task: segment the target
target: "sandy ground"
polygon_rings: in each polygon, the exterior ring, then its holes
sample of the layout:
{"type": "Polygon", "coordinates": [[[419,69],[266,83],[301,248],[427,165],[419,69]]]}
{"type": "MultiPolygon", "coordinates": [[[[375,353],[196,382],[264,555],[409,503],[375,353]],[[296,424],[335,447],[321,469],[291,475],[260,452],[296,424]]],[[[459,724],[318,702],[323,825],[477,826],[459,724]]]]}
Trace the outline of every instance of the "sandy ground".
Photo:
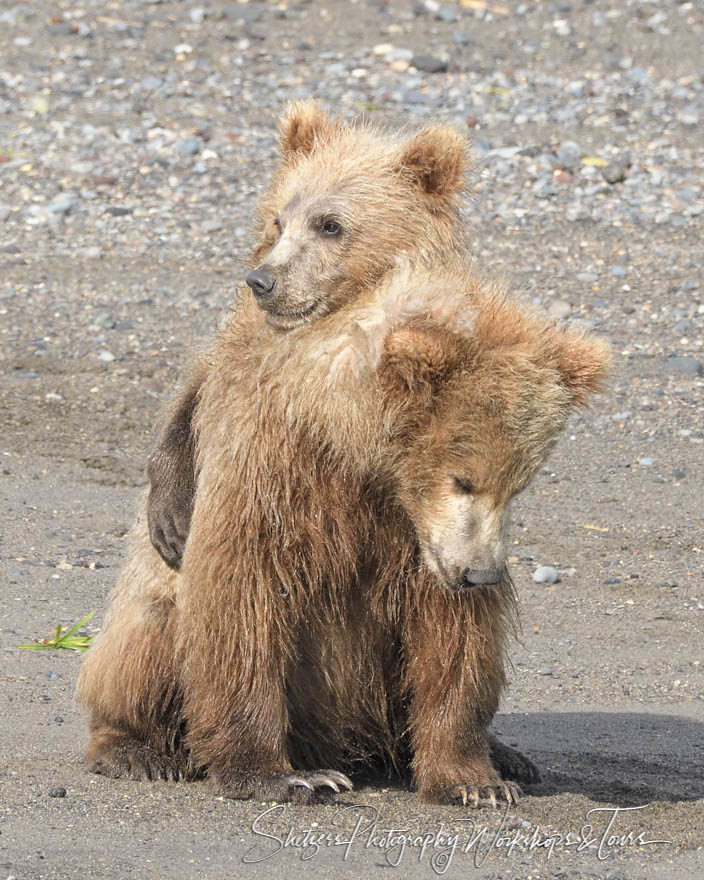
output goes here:
{"type": "MultiPolygon", "coordinates": [[[[349,111],[359,107],[361,77],[350,75],[348,92],[322,83],[327,45],[342,57],[386,41],[456,58],[462,46],[452,34],[470,34],[484,70],[509,65],[506,34],[518,21],[539,47],[520,61],[534,71],[577,78],[583,70],[607,71],[608,53],[627,54],[659,81],[700,83],[702,18],[693,4],[635,4],[666,20],[637,32],[630,25],[646,20],[627,4],[623,19],[607,17],[620,4],[541,4],[519,21],[513,4],[508,14],[443,21],[404,7],[330,2],[326,20],[312,4],[292,4],[288,19],[266,12],[241,44],[238,19],[199,18],[184,3],[87,5],[83,17],[70,18],[71,4],[34,4],[34,14],[2,23],[0,57],[9,107],[0,118],[3,149],[20,129],[27,131],[23,157],[0,166],[0,201],[10,207],[0,218],[0,682],[0,878],[130,878],[333,877],[430,876],[501,878],[704,878],[704,539],[702,535],[704,380],[690,363],[673,370],[669,355],[701,359],[704,316],[701,213],[683,213],[684,223],[648,219],[606,220],[619,195],[587,192],[586,201],[603,198],[605,217],[569,222],[560,193],[545,204],[533,200],[524,162],[480,181],[474,246],[485,265],[528,296],[590,323],[613,342],[616,365],[610,393],[572,423],[548,465],[514,507],[513,569],[521,600],[523,635],[513,648],[511,684],[494,727],[542,765],[544,780],[507,814],[420,805],[409,791],[371,786],[315,808],[232,802],[215,797],[205,784],[133,783],[90,776],[80,762],[86,723],[73,698],[80,657],[68,651],[26,652],[16,647],[97,610],[87,632],[98,630],[106,597],[124,557],[124,536],[133,519],[156,412],[173,389],[191,346],[210,335],[242,273],[250,210],[273,165],[273,122],[289,92],[315,93],[349,111]],[[172,64],[159,53],[169,34],[170,45],[190,41],[204,59],[237,53],[265,79],[279,62],[286,67],[275,93],[251,80],[245,102],[178,91],[151,108],[163,127],[182,132],[206,114],[212,119],[214,148],[233,159],[197,185],[181,158],[153,173],[175,176],[182,196],[159,208],[160,189],[139,171],[142,150],[126,137],[106,154],[85,150],[98,181],[75,187],[86,208],[57,223],[37,209],[71,188],[81,147],[80,115],[98,126],[137,125],[122,104],[111,113],[90,104],[105,75],[131,80],[172,64]],[[54,75],[84,62],[72,23],[94,27],[92,79],[72,95],[54,75]],[[70,150],[43,117],[43,105],[24,111],[33,94],[53,96],[63,94],[57,113],[69,129],[70,150]],[[148,56],[143,33],[102,40],[102,19],[153,28],[155,55],[148,56]],[[560,39],[555,20],[587,23],[583,51],[560,39]],[[530,576],[538,564],[556,565],[563,578],[555,585],[534,584],[530,576]],[[515,193],[515,223],[491,203],[502,187],[515,193]],[[241,146],[225,133],[234,125],[265,136],[241,146]],[[66,157],[66,167],[39,172],[43,151],[66,157]],[[124,196],[133,214],[104,214],[95,205],[120,205],[124,196]],[[277,62],[288,41],[297,49],[277,62]],[[112,164],[118,182],[104,183],[112,164]],[[206,215],[221,227],[198,225],[206,215]],[[311,833],[331,835],[312,845],[311,833]],[[114,57],[127,65],[115,74],[114,57]]],[[[691,112],[667,127],[662,165],[701,196],[702,126],[692,128],[691,112]]],[[[579,134],[591,153],[626,150],[645,167],[647,144],[662,136],[656,104],[641,128],[584,127],[579,134]]],[[[500,114],[474,137],[489,137],[497,147],[566,138],[554,120],[524,124],[518,136],[500,114]]],[[[406,122],[411,99],[375,111],[381,121],[406,122]]],[[[621,103],[636,115],[640,98],[624,90],[621,103]]],[[[436,116],[458,120],[440,98],[436,116]]],[[[449,83],[462,79],[450,64],[449,83]]]]}

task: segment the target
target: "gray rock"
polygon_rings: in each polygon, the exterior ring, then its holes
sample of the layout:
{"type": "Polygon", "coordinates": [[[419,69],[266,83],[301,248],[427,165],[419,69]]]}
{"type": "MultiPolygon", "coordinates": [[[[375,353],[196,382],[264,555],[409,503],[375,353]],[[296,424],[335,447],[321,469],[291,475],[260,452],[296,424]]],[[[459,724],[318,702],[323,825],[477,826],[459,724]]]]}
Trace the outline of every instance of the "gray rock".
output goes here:
{"type": "Polygon", "coordinates": [[[201,223],[201,228],[204,232],[209,233],[215,232],[223,228],[223,223],[219,221],[215,220],[208,220],[201,223]]]}
{"type": "Polygon", "coordinates": [[[583,272],[577,274],[577,280],[581,282],[585,282],[589,283],[594,282],[598,280],[598,275],[593,273],[583,272]]]}
{"type": "Polygon", "coordinates": [[[538,180],[533,186],[532,189],[533,194],[539,199],[549,199],[554,197],[557,195],[557,191],[551,182],[538,180]]]}
{"type": "Polygon", "coordinates": [[[542,667],[538,670],[538,674],[542,676],[552,676],[553,674],[553,667],[549,667],[545,666],[547,667],[542,667]]]}
{"type": "Polygon", "coordinates": [[[624,181],[627,175],[627,163],[620,161],[610,163],[606,166],[602,167],[601,171],[603,177],[606,182],[612,185],[624,181]]]}
{"type": "Polygon", "coordinates": [[[405,92],[403,96],[403,100],[410,105],[434,105],[437,103],[437,99],[433,96],[427,93],[414,90],[405,92]]]}
{"type": "Polygon", "coordinates": [[[92,323],[104,329],[111,329],[115,328],[117,322],[115,317],[111,312],[105,311],[97,314],[94,318],[92,323]]]}
{"type": "Polygon", "coordinates": [[[677,118],[680,123],[687,126],[695,126],[699,125],[700,118],[698,113],[690,107],[679,113],[677,118]]]}
{"type": "Polygon", "coordinates": [[[413,55],[411,63],[417,70],[433,74],[446,72],[448,69],[448,63],[434,56],[422,55],[413,55]]]}
{"type": "Polygon", "coordinates": [[[565,215],[566,219],[570,222],[583,222],[590,219],[590,215],[581,203],[575,203],[567,207],[565,215]]]}
{"type": "Polygon", "coordinates": [[[104,350],[98,353],[98,359],[103,362],[111,362],[116,359],[114,354],[106,350],[104,350]]]}
{"type": "Polygon", "coordinates": [[[629,69],[626,74],[626,77],[629,81],[638,86],[645,86],[650,84],[651,79],[649,74],[644,68],[636,66],[629,69]]]}
{"type": "Polygon", "coordinates": [[[532,576],[533,581],[537,583],[547,583],[552,584],[559,583],[561,579],[557,569],[552,566],[543,565],[538,567],[534,572],[532,576]]]}
{"type": "Polygon", "coordinates": [[[54,798],[62,798],[66,797],[67,791],[63,786],[55,786],[50,789],[47,796],[54,798]]]}
{"type": "Polygon", "coordinates": [[[224,11],[227,18],[232,21],[240,21],[248,23],[258,22],[262,18],[263,12],[263,7],[261,4],[251,3],[249,4],[237,4],[226,7],[224,11]]]}
{"type": "Polygon", "coordinates": [[[435,13],[435,19],[447,22],[456,22],[460,20],[460,16],[457,10],[451,6],[441,5],[435,13]]]}
{"type": "Polygon", "coordinates": [[[666,361],[666,369],[670,372],[679,372],[694,376],[701,376],[704,372],[704,366],[701,361],[696,358],[687,356],[669,356],[666,361]]]}
{"type": "Polygon", "coordinates": [[[571,306],[569,302],[562,300],[555,300],[548,306],[548,314],[553,317],[561,320],[569,317],[571,310],[571,306]]]}
{"type": "Polygon", "coordinates": [[[384,60],[388,62],[399,61],[407,61],[410,63],[413,57],[413,53],[412,50],[401,47],[396,47],[387,52],[384,57],[384,60]]]}
{"type": "Polygon", "coordinates": [[[653,465],[654,461],[655,460],[651,457],[644,457],[639,459],[639,463],[643,466],[650,467],[653,465]]]}
{"type": "Polygon", "coordinates": [[[625,277],[627,274],[627,270],[624,266],[616,265],[611,268],[611,275],[618,277],[625,277]]]}
{"type": "Polygon", "coordinates": [[[69,195],[48,205],[47,208],[52,214],[67,214],[71,212],[78,203],[79,201],[75,195],[69,195]]]}
{"type": "Polygon", "coordinates": [[[179,142],[174,145],[174,150],[182,155],[191,156],[195,155],[201,150],[201,141],[196,137],[191,137],[179,142]]]}

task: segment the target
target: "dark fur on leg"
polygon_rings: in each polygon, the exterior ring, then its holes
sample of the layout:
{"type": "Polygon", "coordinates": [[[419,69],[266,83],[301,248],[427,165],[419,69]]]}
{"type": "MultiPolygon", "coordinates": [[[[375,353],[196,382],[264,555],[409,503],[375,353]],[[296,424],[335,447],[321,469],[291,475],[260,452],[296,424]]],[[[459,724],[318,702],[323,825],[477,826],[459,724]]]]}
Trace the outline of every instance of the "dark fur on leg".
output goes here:
{"type": "Polygon", "coordinates": [[[195,437],[192,423],[202,382],[204,367],[200,367],[176,401],[168,421],[161,430],[154,450],[149,459],[147,469],[150,485],[147,503],[147,514],[150,537],[153,545],[167,565],[176,570],[180,570],[184,549],[190,529],[195,491],[195,437]]]}

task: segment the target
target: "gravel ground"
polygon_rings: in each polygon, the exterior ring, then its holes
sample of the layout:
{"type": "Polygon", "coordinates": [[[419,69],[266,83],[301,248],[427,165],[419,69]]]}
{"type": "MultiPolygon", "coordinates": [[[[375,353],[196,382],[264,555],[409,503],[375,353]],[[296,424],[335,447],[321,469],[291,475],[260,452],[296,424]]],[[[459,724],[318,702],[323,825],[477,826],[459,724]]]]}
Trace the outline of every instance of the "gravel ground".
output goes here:
{"type": "MultiPolygon", "coordinates": [[[[385,850],[381,829],[465,830],[445,876],[561,878],[704,877],[704,567],[701,507],[704,430],[704,67],[704,14],[699,3],[629,0],[528,3],[470,0],[455,3],[349,2],[229,3],[32,1],[0,6],[0,499],[1,657],[0,726],[0,878],[198,878],[305,876],[360,878],[381,875],[395,855],[408,878],[434,876],[430,849],[385,850]],[[279,844],[252,831],[252,823],[269,805],[217,800],[204,785],[138,784],[90,777],[79,762],[86,724],[72,700],[79,658],[70,652],[23,652],[15,647],[98,609],[87,631],[97,631],[108,591],[124,556],[123,537],[132,520],[156,412],[173,388],[191,347],[210,336],[243,274],[251,210],[274,165],[276,119],[287,100],[311,94],[349,118],[360,113],[391,126],[445,120],[469,131],[477,157],[475,198],[466,206],[481,264],[559,318],[590,325],[613,342],[616,366],[610,393],[572,423],[550,462],[515,508],[513,567],[521,598],[524,636],[514,649],[512,683],[495,727],[542,764],[545,779],[504,821],[503,832],[543,841],[491,847],[479,856],[461,851],[469,833],[461,809],[420,806],[406,790],[369,787],[343,799],[355,807],[336,819],[334,806],[287,807],[258,826],[272,835],[353,828],[362,805],[379,809],[378,835],[315,853],[292,845],[257,864],[244,865],[241,857],[272,854],[279,844]],[[613,834],[671,841],[646,847],[627,840],[579,848],[550,834],[576,835],[588,821],[598,842],[611,814],[586,812],[610,806],[646,808],[614,818],[613,834]],[[546,582],[531,577],[543,564],[557,570],[546,582]]],[[[472,814],[478,826],[497,829],[502,815],[472,814]]]]}

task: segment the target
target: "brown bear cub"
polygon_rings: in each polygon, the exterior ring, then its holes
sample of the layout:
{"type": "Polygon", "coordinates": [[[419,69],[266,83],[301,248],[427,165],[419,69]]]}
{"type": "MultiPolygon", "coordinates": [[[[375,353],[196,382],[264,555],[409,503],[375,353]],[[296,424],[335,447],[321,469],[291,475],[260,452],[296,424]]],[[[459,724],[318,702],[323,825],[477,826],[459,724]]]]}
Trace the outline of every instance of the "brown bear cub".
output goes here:
{"type": "MultiPolygon", "coordinates": [[[[399,256],[418,264],[439,266],[467,252],[467,236],[459,211],[468,171],[467,143],[455,130],[441,126],[427,127],[405,140],[383,135],[370,126],[349,126],[328,117],[313,101],[294,102],[281,124],[280,148],[282,161],[259,208],[255,231],[256,246],[250,259],[253,269],[246,278],[258,306],[263,310],[267,326],[282,332],[313,323],[370,290],[393,268],[399,256]]],[[[152,488],[147,504],[152,541],[168,565],[178,569],[192,511],[194,450],[190,424],[205,367],[200,366],[173,406],[148,468],[152,488]]]]}
{"type": "Polygon", "coordinates": [[[471,278],[461,263],[463,244],[456,205],[465,165],[462,140],[443,129],[429,129],[402,143],[332,122],[309,105],[295,107],[283,125],[284,165],[264,206],[257,268],[248,279],[255,298],[242,300],[175,410],[154,468],[179,480],[164,492],[162,510],[176,501],[182,523],[161,544],[176,564],[187,533],[181,571],[168,567],[151,544],[144,516],[136,524],[130,557],[113,595],[104,630],[84,661],[78,689],[92,716],[88,758],[96,772],[140,778],[189,778],[206,773],[226,796],[287,799],[320,787],[350,787],[346,775],[380,758],[399,770],[410,764],[421,798],[438,802],[514,801],[519,792],[492,764],[492,756],[506,776],[531,773],[531,765],[486,734],[504,683],[504,650],[515,601],[504,558],[508,503],[542,464],[571,411],[599,387],[607,368],[603,344],[557,329],[471,278]],[[391,240],[380,249],[379,230],[387,227],[391,240]]]}

